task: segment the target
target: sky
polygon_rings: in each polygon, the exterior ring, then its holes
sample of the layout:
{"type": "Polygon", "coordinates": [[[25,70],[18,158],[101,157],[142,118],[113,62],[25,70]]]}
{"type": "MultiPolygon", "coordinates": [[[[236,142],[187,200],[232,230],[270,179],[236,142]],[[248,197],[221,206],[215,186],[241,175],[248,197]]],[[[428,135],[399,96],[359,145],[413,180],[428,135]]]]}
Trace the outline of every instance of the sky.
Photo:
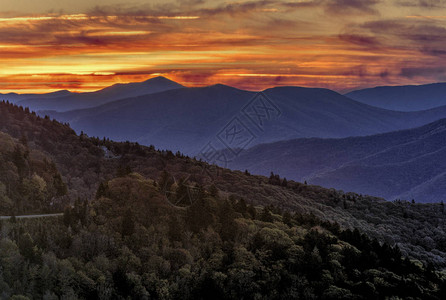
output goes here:
{"type": "Polygon", "coordinates": [[[65,89],[78,92],[94,91],[113,84],[140,81],[161,75],[187,86],[202,86],[221,83],[249,90],[262,90],[269,87],[290,85],[328,88],[341,92],[382,85],[421,84],[446,81],[446,0],[266,0],[262,1],[178,0],[157,1],[85,0],[0,0],[0,92],[42,93],[65,89]]]}

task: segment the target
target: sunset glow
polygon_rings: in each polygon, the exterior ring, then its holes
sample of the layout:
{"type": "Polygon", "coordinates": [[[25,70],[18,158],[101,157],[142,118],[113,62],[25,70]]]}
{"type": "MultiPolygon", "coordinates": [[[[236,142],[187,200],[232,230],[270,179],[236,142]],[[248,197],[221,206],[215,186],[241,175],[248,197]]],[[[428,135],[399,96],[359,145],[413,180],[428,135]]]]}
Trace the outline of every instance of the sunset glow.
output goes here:
{"type": "Polygon", "coordinates": [[[141,81],[157,75],[162,75],[187,86],[199,86],[221,83],[252,90],[260,90],[273,86],[293,85],[331,88],[340,91],[379,85],[412,84],[446,81],[446,18],[442,1],[361,1],[357,0],[327,1],[322,0],[294,1],[186,1],[163,2],[159,1],[136,1],[129,5],[115,1],[80,1],[76,4],[61,0],[58,7],[53,7],[54,1],[42,0],[39,7],[27,0],[17,4],[11,0],[2,0],[0,21],[0,92],[47,92],[63,89],[74,91],[92,91],[120,82],[141,81]]]}

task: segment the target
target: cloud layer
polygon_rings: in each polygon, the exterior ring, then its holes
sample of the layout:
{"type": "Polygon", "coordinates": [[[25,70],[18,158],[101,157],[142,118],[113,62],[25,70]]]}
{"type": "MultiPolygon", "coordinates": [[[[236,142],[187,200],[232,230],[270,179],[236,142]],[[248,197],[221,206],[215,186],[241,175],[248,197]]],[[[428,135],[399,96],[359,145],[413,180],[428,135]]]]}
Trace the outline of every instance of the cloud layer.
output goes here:
{"type": "Polygon", "coordinates": [[[43,92],[61,89],[80,91],[95,90],[117,82],[137,81],[161,74],[186,85],[200,86],[219,82],[258,91],[271,86],[284,85],[318,86],[343,91],[359,87],[392,84],[426,83],[446,80],[446,17],[438,13],[442,1],[400,0],[391,1],[327,0],[280,1],[276,0],[224,2],[219,1],[192,0],[168,2],[149,2],[96,6],[77,11],[67,3],[66,12],[29,14],[18,11],[0,12],[0,91],[43,92]]]}

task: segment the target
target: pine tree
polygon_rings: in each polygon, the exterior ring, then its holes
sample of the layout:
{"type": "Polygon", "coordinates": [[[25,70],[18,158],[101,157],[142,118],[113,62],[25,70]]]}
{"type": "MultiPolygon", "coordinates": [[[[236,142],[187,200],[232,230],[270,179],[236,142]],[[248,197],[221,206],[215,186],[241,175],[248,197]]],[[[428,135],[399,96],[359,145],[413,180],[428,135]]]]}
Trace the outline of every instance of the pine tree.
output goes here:
{"type": "Polygon", "coordinates": [[[132,211],[129,209],[128,208],[124,215],[122,222],[122,229],[121,233],[123,237],[126,236],[132,235],[134,233],[135,227],[134,217],[132,211]]]}
{"type": "Polygon", "coordinates": [[[274,219],[269,209],[270,208],[264,207],[262,211],[262,213],[260,217],[260,220],[266,222],[273,222],[274,220],[274,219]]]}
{"type": "Polygon", "coordinates": [[[128,166],[122,166],[122,165],[118,167],[116,175],[118,177],[125,177],[132,173],[132,172],[131,168],[127,165],[128,166]]]}
{"type": "Polygon", "coordinates": [[[20,237],[18,245],[19,247],[20,252],[25,258],[26,259],[30,261],[34,261],[35,258],[34,243],[29,233],[26,233],[20,237]]]}
{"type": "Polygon", "coordinates": [[[234,221],[235,217],[234,214],[234,210],[230,202],[228,201],[223,201],[223,202],[219,210],[219,218],[221,226],[220,233],[220,235],[223,241],[233,240],[234,239],[237,232],[237,229],[236,224],[234,221]]]}
{"type": "Polygon", "coordinates": [[[22,177],[24,176],[26,165],[26,161],[24,153],[23,154],[19,146],[16,146],[12,154],[12,160],[15,165],[16,165],[18,172],[19,176],[22,177]]]}
{"type": "Polygon", "coordinates": [[[212,197],[217,198],[218,198],[219,192],[217,188],[213,183],[209,188],[209,193],[212,197]]]}
{"type": "Polygon", "coordinates": [[[255,207],[251,204],[249,204],[247,208],[247,212],[248,212],[252,219],[256,219],[257,215],[257,211],[255,207]]]}
{"type": "Polygon", "coordinates": [[[176,190],[175,199],[176,197],[176,205],[189,204],[190,204],[189,194],[188,187],[187,187],[185,179],[181,179],[176,190]]]}
{"type": "Polygon", "coordinates": [[[240,213],[244,215],[245,214],[246,214],[248,208],[246,202],[242,197],[235,205],[235,210],[240,213]]]}
{"type": "Polygon", "coordinates": [[[287,210],[283,215],[282,222],[290,227],[292,227],[292,219],[291,215],[287,210]]]}
{"type": "Polygon", "coordinates": [[[163,170],[158,181],[158,184],[162,192],[166,192],[169,191],[174,182],[171,175],[167,172],[168,171],[163,170]]]}
{"type": "Polygon", "coordinates": [[[66,185],[63,181],[60,174],[59,173],[53,176],[53,185],[56,191],[56,195],[59,197],[64,196],[67,194],[68,190],[66,185]]]}
{"type": "Polygon", "coordinates": [[[214,219],[211,207],[208,199],[204,198],[203,199],[199,199],[192,204],[187,210],[187,218],[186,218],[189,229],[193,232],[198,233],[201,229],[205,229],[214,223],[214,219]]]}
{"type": "Polygon", "coordinates": [[[96,193],[95,198],[98,199],[102,197],[107,197],[109,188],[108,187],[108,183],[106,182],[101,182],[99,185],[99,186],[96,193]]]}
{"type": "Polygon", "coordinates": [[[285,187],[287,187],[288,183],[286,178],[284,178],[282,182],[282,186],[285,187]]]}
{"type": "Polygon", "coordinates": [[[175,216],[171,216],[168,223],[169,227],[168,233],[170,242],[171,241],[180,241],[182,236],[182,231],[183,229],[177,217],[175,216]]]}
{"type": "Polygon", "coordinates": [[[63,221],[65,225],[66,226],[68,227],[72,225],[72,212],[70,207],[66,207],[63,214],[63,221]]]}

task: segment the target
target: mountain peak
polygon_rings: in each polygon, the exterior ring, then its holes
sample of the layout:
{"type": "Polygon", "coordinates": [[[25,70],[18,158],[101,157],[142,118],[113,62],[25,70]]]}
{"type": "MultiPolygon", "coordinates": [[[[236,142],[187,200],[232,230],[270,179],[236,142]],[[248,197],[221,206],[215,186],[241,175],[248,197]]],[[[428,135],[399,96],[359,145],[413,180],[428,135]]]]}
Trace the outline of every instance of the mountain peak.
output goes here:
{"type": "MultiPolygon", "coordinates": [[[[39,97],[38,101],[30,97],[24,99],[20,99],[20,105],[26,106],[34,110],[43,110],[66,111],[93,107],[117,100],[157,93],[169,90],[183,88],[184,86],[161,76],[158,76],[142,82],[121,83],[117,83],[113,85],[97,91],[84,93],[71,93],[68,91],[58,91],[51,94],[47,94],[39,97]]],[[[9,96],[11,99],[13,96],[9,96]]]]}
{"type": "Polygon", "coordinates": [[[156,76],[144,81],[144,83],[168,83],[180,85],[180,84],[163,76],[156,76]]]}
{"type": "Polygon", "coordinates": [[[60,96],[66,95],[70,95],[71,93],[70,91],[65,89],[66,90],[60,90],[50,93],[49,93],[46,95],[60,96]]]}
{"type": "Polygon", "coordinates": [[[265,93],[275,95],[280,95],[293,98],[310,98],[313,100],[318,100],[331,99],[334,101],[339,101],[340,98],[344,98],[345,100],[349,98],[344,97],[335,91],[329,89],[323,88],[304,87],[296,86],[278,86],[280,87],[275,87],[264,90],[265,93]]]}
{"type": "Polygon", "coordinates": [[[387,109],[401,111],[417,111],[430,109],[446,105],[446,84],[442,82],[420,85],[388,86],[381,86],[352,91],[344,95],[354,100],[370,105],[387,109]]]}
{"type": "Polygon", "coordinates": [[[221,90],[241,90],[241,89],[228,85],[223,84],[219,83],[203,87],[206,88],[221,90]]]}
{"type": "Polygon", "coordinates": [[[154,89],[146,92],[148,93],[157,92],[158,90],[161,91],[168,89],[179,88],[183,87],[182,85],[176,82],[162,76],[157,76],[141,82],[122,83],[118,83],[111,86],[105,88],[96,92],[108,91],[109,92],[130,92],[139,89],[145,90],[146,89],[154,89]]]}

